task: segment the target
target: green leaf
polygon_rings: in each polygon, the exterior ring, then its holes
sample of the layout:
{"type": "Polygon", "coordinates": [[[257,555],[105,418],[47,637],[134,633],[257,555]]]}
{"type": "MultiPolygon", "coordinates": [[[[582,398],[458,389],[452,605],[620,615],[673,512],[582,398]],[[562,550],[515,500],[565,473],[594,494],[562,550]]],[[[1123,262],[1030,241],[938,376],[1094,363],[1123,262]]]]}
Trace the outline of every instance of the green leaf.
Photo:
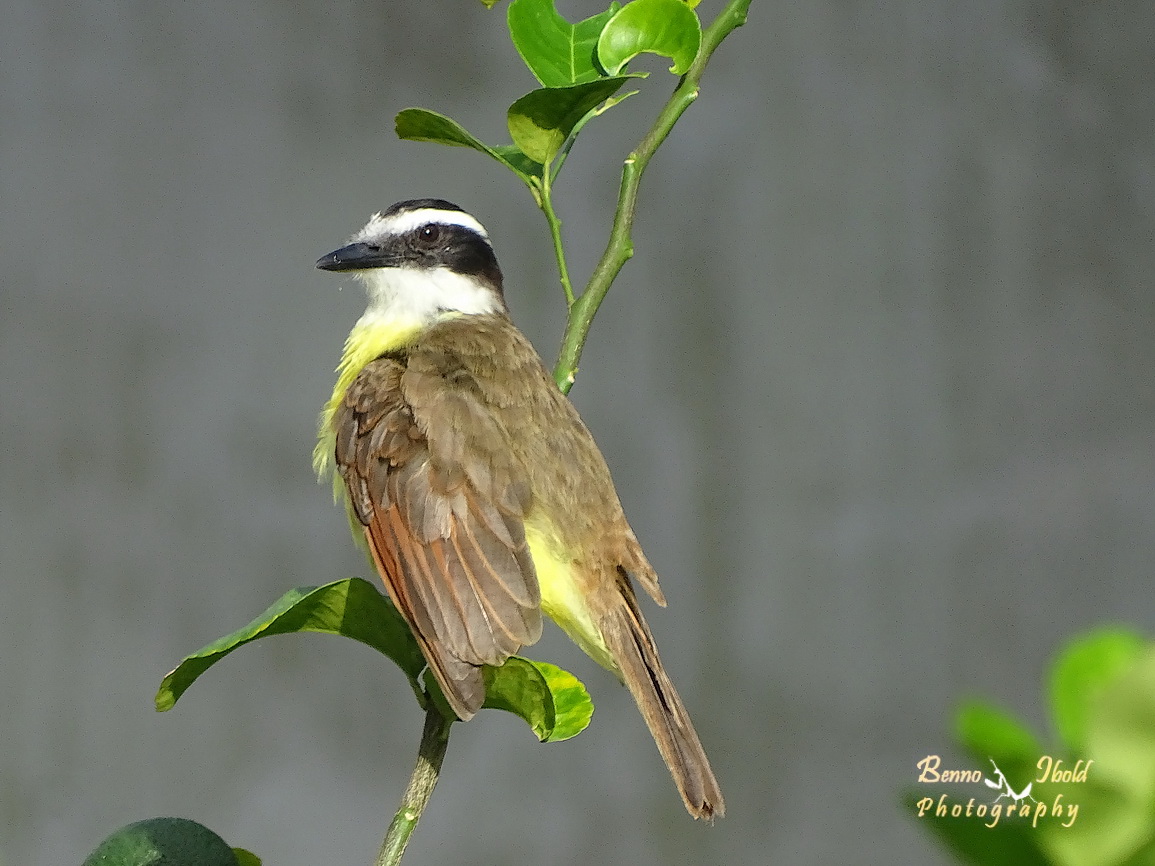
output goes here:
{"type": "Polygon", "coordinates": [[[534,177],[540,178],[542,168],[514,146],[491,147],[474,136],[455,121],[444,115],[423,108],[406,108],[395,116],[395,128],[398,138],[403,140],[432,142],[449,146],[469,147],[487,155],[502,163],[529,184],[534,177]]]}
{"type": "Polygon", "coordinates": [[[492,9],[501,0],[480,0],[484,6],[488,9],[492,9]]]}
{"type": "MultiPolygon", "coordinates": [[[[634,90],[609,98],[593,112],[595,116],[600,115],[624,101],[626,99],[639,93],[641,91],[634,90]]],[[[630,77],[643,77],[644,74],[636,74],[630,77]]]]}
{"type": "Polygon", "coordinates": [[[1088,718],[1085,740],[1086,753],[1097,761],[1091,771],[1099,781],[1108,780],[1118,788],[1142,800],[1149,806],[1155,805],[1155,649],[1148,648],[1130,665],[1128,670],[1105,686],[1092,708],[1088,718]]]}
{"type": "Polygon", "coordinates": [[[939,798],[920,791],[908,791],[903,800],[913,815],[962,860],[975,866],[1049,866],[1048,861],[1040,851],[1029,822],[1003,818],[991,828],[986,825],[993,821],[989,816],[982,818],[962,816],[958,817],[935,817],[934,810],[939,798]],[[919,818],[920,807],[925,807],[923,815],[919,818]]]}
{"type": "MultiPolygon", "coordinates": [[[[390,658],[404,671],[421,702],[425,691],[419,678],[427,664],[408,626],[387,597],[366,580],[352,578],[317,587],[305,587],[289,591],[251,623],[184,659],[163,681],[155,700],[158,711],[168,711],[201,674],[234,650],[259,638],[289,633],[314,632],[342,635],[367,644],[390,658]]],[[[514,656],[501,666],[484,668],[487,697],[484,706],[506,710],[523,718],[542,741],[555,742],[575,736],[588,725],[594,708],[585,687],[571,674],[555,666],[514,656]]],[[[432,676],[425,675],[425,685],[449,718],[453,715],[432,676]]]]}
{"type": "Polygon", "coordinates": [[[262,866],[261,859],[249,850],[233,846],[232,850],[237,859],[238,866],[262,866]]]}
{"type": "Polygon", "coordinates": [[[1057,792],[1063,795],[1062,806],[1078,804],[1078,811],[1073,821],[1066,815],[1048,818],[1040,822],[1036,831],[1038,842],[1053,866],[1121,866],[1137,862],[1133,859],[1152,844],[1152,811],[1147,804],[1098,781],[1096,777],[1097,763],[1092,766],[1086,782],[1077,784],[1037,786],[1036,795],[1042,803],[1052,804],[1057,792]]]}
{"type": "Polygon", "coordinates": [[[1011,783],[1021,788],[1035,777],[1037,763],[1041,754],[1041,747],[1035,735],[1017,719],[996,706],[980,700],[968,700],[959,705],[955,718],[956,736],[961,744],[975,760],[980,762],[983,771],[989,773],[994,769],[988,766],[991,760],[1001,769],[1011,783]]]}
{"type": "Polygon", "coordinates": [[[1018,720],[998,707],[980,700],[968,700],[959,705],[955,718],[955,732],[958,740],[984,773],[993,778],[995,765],[1003,772],[1011,784],[1018,790],[1033,780],[1037,774],[1037,763],[1041,754],[1041,747],[1035,735],[1018,720]]]}
{"type": "Polygon", "coordinates": [[[1119,866],[1155,866],[1155,839],[1149,838],[1136,852],[1119,866]]]}
{"type": "Polygon", "coordinates": [[[342,635],[359,641],[385,654],[401,668],[420,695],[417,679],[426,662],[406,623],[387,598],[368,582],[356,577],[317,587],[304,587],[289,591],[248,625],[212,643],[185,659],[164,678],[155,699],[157,711],[167,711],[203,672],[237,648],[262,637],[302,632],[316,632],[342,635]]]}
{"type": "MultiPolygon", "coordinates": [[[[163,681],[155,700],[158,711],[168,711],[201,674],[234,650],[259,638],[289,633],[314,632],[342,635],[369,645],[394,661],[404,671],[421,703],[427,690],[448,718],[454,717],[434,678],[426,671],[426,662],[407,624],[388,598],[367,581],[355,577],[318,587],[305,587],[289,591],[251,623],[184,659],[163,681]]],[[[573,675],[553,665],[514,656],[499,667],[485,667],[486,700],[483,706],[509,711],[523,718],[543,742],[555,742],[575,736],[588,726],[594,708],[585,687],[573,675]]]]}
{"type": "Polygon", "coordinates": [[[515,145],[497,145],[493,149],[499,161],[508,166],[532,188],[531,178],[540,181],[543,176],[544,168],[542,164],[531,159],[515,145]]]}
{"type": "Polygon", "coordinates": [[[1117,628],[1103,628],[1078,637],[1064,648],[1053,664],[1050,677],[1050,704],[1056,732],[1070,751],[1082,755],[1087,733],[1088,719],[1103,690],[1134,664],[1146,645],[1142,637],[1129,629],[1117,628]]]}
{"type": "Polygon", "coordinates": [[[512,41],[526,65],[543,86],[550,87],[561,87],[594,81],[604,75],[594,60],[599,37],[606,24],[621,7],[617,2],[612,2],[607,10],[573,25],[557,13],[553,0],[512,0],[507,11],[507,21],[512,41]]]}
{"type": "Polygon", "coordinates": [[[686,73],[697,56],[701,42],[701,27],[695,12],[681,0],[632,0],[612,18],[602,31],[597,43],[597,59],[602,68],[610,75],[617,75],[631,59],[641,53],[653,53],[670,58],[673,62],[669,72],[679,75],[686,73]]]}
{"type": "Polygon", "coordinates": [[[84,866],[239,866],[247,866],[218,834],[190,819],[163,817],[144,820],[120,828],[104,840],[84,861],[84,866]]]}
{"type": "Polygon", "coordinates": [[[492,156],[492,149],[470,133],[455,121],[444,115],[425,109],[413,107],[401,110],[395,117],[395,130],[398,137],[404,140],[435,142],[444,145],[469,147],[492,156]]]}
{"type": "Polygon", "coordinates": [[[508,127],[514,144],[532,160],[543,164],[549,162],[560,150],[568,137],[586,116],[614,94],[628,78],[623,76],[604,79],[568,87],[546,88],[535,90],[517,100],[508,110],[508,127]]]}
{"type": "Polygon", "coordinates": [[[583,684],[569,672],[547,663],[515,656],[510,658],[500,667],[488,667],[484,669],[486,692],[484,707],[508,711],[524,719],[542,742],[557,742],[576,736],[588,726],[593,712],[593,704],[583,684]]]}

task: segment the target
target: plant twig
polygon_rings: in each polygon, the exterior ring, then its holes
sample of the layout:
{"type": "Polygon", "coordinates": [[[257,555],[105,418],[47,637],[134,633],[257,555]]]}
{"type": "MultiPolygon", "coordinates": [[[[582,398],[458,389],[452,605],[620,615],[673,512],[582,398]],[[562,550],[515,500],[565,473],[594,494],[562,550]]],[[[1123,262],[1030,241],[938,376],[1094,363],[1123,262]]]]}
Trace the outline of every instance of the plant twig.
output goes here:
{"type": "Polygon", "coordinates": [[[549,227],[559,272],[559,277],[565,296],[568,310],[574,304],[575,299],[566,261],[561,232],[561,222],[554,209],[551,196],[552,189],[551,166],[547,164],[544,168],[540,200],[540,206],[547,220],[549,227]]]}
{"type": "Polygon", "coordinates": [[[437,783],[442,762],[446,751],[453,718],[444,716],[435,700],[429,699],[426,703],[426,715],[417,762],[399,808],[391,822],[374,866],[397,866],[437,783]]]}
{"type": "Polygon", "coordinates": [[[568,393],[573,384],[581,354],[594,316],[617,275],[633,253],[631,234],[641,176],[657,149],[666,138],[679,118],[699,95],[699,81],[712,54],[726,36],[746,21],[750,0],[730,0],[716,18],[703,32],[701,47],[691,67],[682,78],[651,128],[638,146],[625,160],[617,207],[608,245],[581,295],[569,305],[567,324],[554,374],[555,381],[564,393],[568,393]]]}

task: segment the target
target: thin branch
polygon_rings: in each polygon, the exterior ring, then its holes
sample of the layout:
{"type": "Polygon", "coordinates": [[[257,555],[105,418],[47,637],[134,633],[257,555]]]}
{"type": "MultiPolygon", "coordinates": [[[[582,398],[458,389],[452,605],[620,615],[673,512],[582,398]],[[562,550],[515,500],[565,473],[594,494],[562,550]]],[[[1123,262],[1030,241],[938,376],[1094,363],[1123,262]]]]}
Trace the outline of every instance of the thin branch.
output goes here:
{"type": "Polygon", "coordinates": [[[552,202],[552,177],[556,175],[556,169],[551,173],[551,167],[548,163],[544,167],[540,199],[539,203],[548,223],[559,273],[559,277],[565,296],[568,310],[574,304],[575,300],[574,294],[566,260],[561,232],[561,222],[554,209],[552,202]]]}
{"type": "Polygon", "coordinates": [[[712,23],[703,32],[701,48],[691,67],[682,78],[651,128],[639,145],[625,160],[615,217],[607,247],[581,295],[570,305],[566,328],[554,373],[555,380],[563,392],[568,393],[573,383],[592,320],[618,273],[633,254],[631,235],[641,177],[651,158],[681,116],[699,94],[699,81],[712,54],[727,35],[745,23],[751,0],[730,0],[712,23]]]}
{"type": "Polygon", "coordinates": [[[453,718],[444,716],[433,699],[428,699],[425,722],[417,762],[399,808],[390,825],[377,858],[375,866],[397,866],[437,783],[442,762],[446,751],[453,718]]]}

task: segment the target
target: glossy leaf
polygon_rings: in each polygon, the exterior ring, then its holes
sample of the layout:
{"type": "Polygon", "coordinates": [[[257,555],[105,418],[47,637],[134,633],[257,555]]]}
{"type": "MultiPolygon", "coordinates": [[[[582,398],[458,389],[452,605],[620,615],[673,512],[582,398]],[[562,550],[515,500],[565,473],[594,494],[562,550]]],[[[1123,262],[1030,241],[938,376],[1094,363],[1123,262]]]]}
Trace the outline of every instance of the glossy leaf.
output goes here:
{"type": "Polygon", "coordinates": [[[199,866],[247,866],[218,834],[197,822],[185,818],[161,817],[136,822],[120,828],[104,840],[85,860],[83,866],[199,866]]]}
{"type": "Polygon", "coordinates": [[[621,7],[614,1],[606,11],[574,24],[558,14],[553,0],[512,0],[507,11],[507,21],[512,41],[524,62],[541,84],[547,87],[561,87],[590,82],[602,77],[603,73],[596,63],[596,53],[599,37],[606,24],[621,7]]]}
{"type": "Polygon", "coordinates": [[[633,0],[614,15],[602,31],[597,43],[597,60],[608,75],[617,75],[631,59],[642,53],[653,53],[670,58],[673,62],[669,72],[680,75],[688,71],[698,53],[701,43],[701,27],[695,12],[681,0],[633,0]]]}
{"type": "Polygon", "coordinates": [[[1145,647],[1144,639],[1130,629],[1106,628],[1083,635],[1067,645],[1054,662],[1050,678],[1050,696],[1051,710],[1056,731],[1068,749],[1075,753],[1083,752],[1087,731],[1088,719],[1096,702],[1110,683],[1116,680],[1135,663],[1145,647]]]}
{"type": "Polygon", "coordinates": [[[506,165],[528,183],[531,178],[539,180],[543,177],[544,165],[531,159],[515,145],[497,145],[493,149],[499,160],[506,165]]]}
{"type": "Polygon", "coordinates": [[[423,108],[407,108],[399,112],[395,118],[395,130],[398,137],[405,140],[434,142],[445,145],[470,147],[486,154],[491,154],[491,148],[466,130],[460,124],[446,116],[423,108]]]}
{"type": "MultiPolygon", "coordinates": [[[[426,664],[412,633],[389,599],[366,580],[352,578],[317,587],[305,587],[288,592],[251,623],[190,656],[165,677],[155,701],[158,711],[168,710],[203,672],[239,647],[263,637],[300,632],[318,632],[345,636],[359,641],[385,654],[404,671],[421,702],[427,688],[448,716],[453,715],[431,676],[419,679],[426,664]]],[[[555,666],[514,656],[501,666],[484,668],[487,696],[484,706],[511,711],[525,720],[541,741],[560,741],[576,735],[588,725],[594,708],[585,687],[571,674],[555,666]]]]}
{"type": "MultiPolygon", "coordinates": [[[[641,91],[633,90],[615,96],[608,99],[594,111],[595,116],[600,115],[632,96],[636,95],[641,91]]],[[[641,78],[648,74],[637,74],[630,77],[641,78]]]]}
{"type": "Polygon", "coordinates": [[[588,726],[593,712],[593,704],[583,684],[569,672],[550,664],[514,656],[499,668],[486,667],[485,671],[486,693],[485,707],[504,710],[515,714],[524,719],[542,742],[557,742],[574,737],[588,726]]]}
{"type": "Polygon", "coordinates": [[[527,183],[535,176],[541,177],[541,166],[533,166],[533,161],[514,146],[491,147],[474,136],[455,121],[444,115],[423,108],[406,108],[395,116],[395,128],[398,138],[405,140],[433,142],[449,146],[469,147],[491,157],[505,165],[527,183]]]}
{"type": "Polygon", "coordinates": [[[262,866],[262,861],[254,853],[243,848],[233,847],[232,850],[237,859],[238,866],[262,866]]]}
{"type": "Polygon", "coordinates": [[[318,587],[304,587],[289,591],[248,625],[212,643],[185,659],[165,677],[155,699],[157,711],[169,710],[194,681],[210,667],[241,646],[263,637],[302,632],[315,632],[342,635],[359,641],[383,653],[398,665],[417,689],[417,678],[425,665],[425,661],[407,625],[388,599],[371,584],[359,578],[350,578],[318,587]]]}
{"type": "Polygon", "coordinates": [[[508,110],[508,126],[514,144],[532,160],[538,163],[546,163],[556,155],[570,134],[586,116],[617,91],[628,77],[614,77],[569,87],[537,89],[517,100],[508,110]]]}

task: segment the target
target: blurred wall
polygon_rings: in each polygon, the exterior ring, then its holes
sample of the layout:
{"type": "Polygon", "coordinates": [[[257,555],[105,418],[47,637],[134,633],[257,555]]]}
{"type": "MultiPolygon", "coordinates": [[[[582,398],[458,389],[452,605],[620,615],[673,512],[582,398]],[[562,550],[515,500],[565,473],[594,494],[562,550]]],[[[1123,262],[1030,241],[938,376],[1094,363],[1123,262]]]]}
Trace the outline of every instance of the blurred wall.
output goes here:
{"type": "MultiPolygon", "coordinates": [[[[671,606],[650,619],[727,791],[728,817],[711,829],[688,820],[628,695],[555,634],[536,653],[575,669],[599,702],[593,728],[574,742],[538,749],[521,723],[497,713],[455,730],[443,780],[406,863],[946,863],[897,799],[927,752],[950,754],[949,713],[961,694],[985,694],[1042,727],[1041,677],[1055,648],[1077,629],[1111,620],[1155,627],[1148,586],[1155,552],[1155,293],[1155,132],[1150,2],[826,2],[796,5],[755,2],[751,22],[720,48],[695,103],[646,175],[633,259],[597,320],[574,396],[606,453],[637,531],[662,575],[671,606]]],[[[396,141],[392,113],[414,103],[449,113],[485,139],[503,140],[503,107],[534,84],[506,41],[502,14],[469,2],[146,3],[14,0],[0,30],[0,623],[0,865],[74,864],[115,826],[162,813],[196,818],[276,865],[370,862],[411,766],[422,721],[398,674],[353,643],[309,635],[262,642],[227,660],[163,717],[150,704],[161,676],[185,654],[246,622],[286,588],[368,571],[309,465],[316,411],[328,393],[341,341],[363,304],[355,283],[313,271],[312,262],[395,199],[433,194],[459,202],[486,222],[498,247],[515,316],[548,358],[561,335],[562,311],[543,224],[520,184],[475,153],[396,141]]],[[[670,85],[655,59],[649,91],[590,127],[568,167],[559,198],[578,276],[600,253],[623,157],[670,85]]],[[[571,19],[595,9],[566,2],[571,19]]]]}

